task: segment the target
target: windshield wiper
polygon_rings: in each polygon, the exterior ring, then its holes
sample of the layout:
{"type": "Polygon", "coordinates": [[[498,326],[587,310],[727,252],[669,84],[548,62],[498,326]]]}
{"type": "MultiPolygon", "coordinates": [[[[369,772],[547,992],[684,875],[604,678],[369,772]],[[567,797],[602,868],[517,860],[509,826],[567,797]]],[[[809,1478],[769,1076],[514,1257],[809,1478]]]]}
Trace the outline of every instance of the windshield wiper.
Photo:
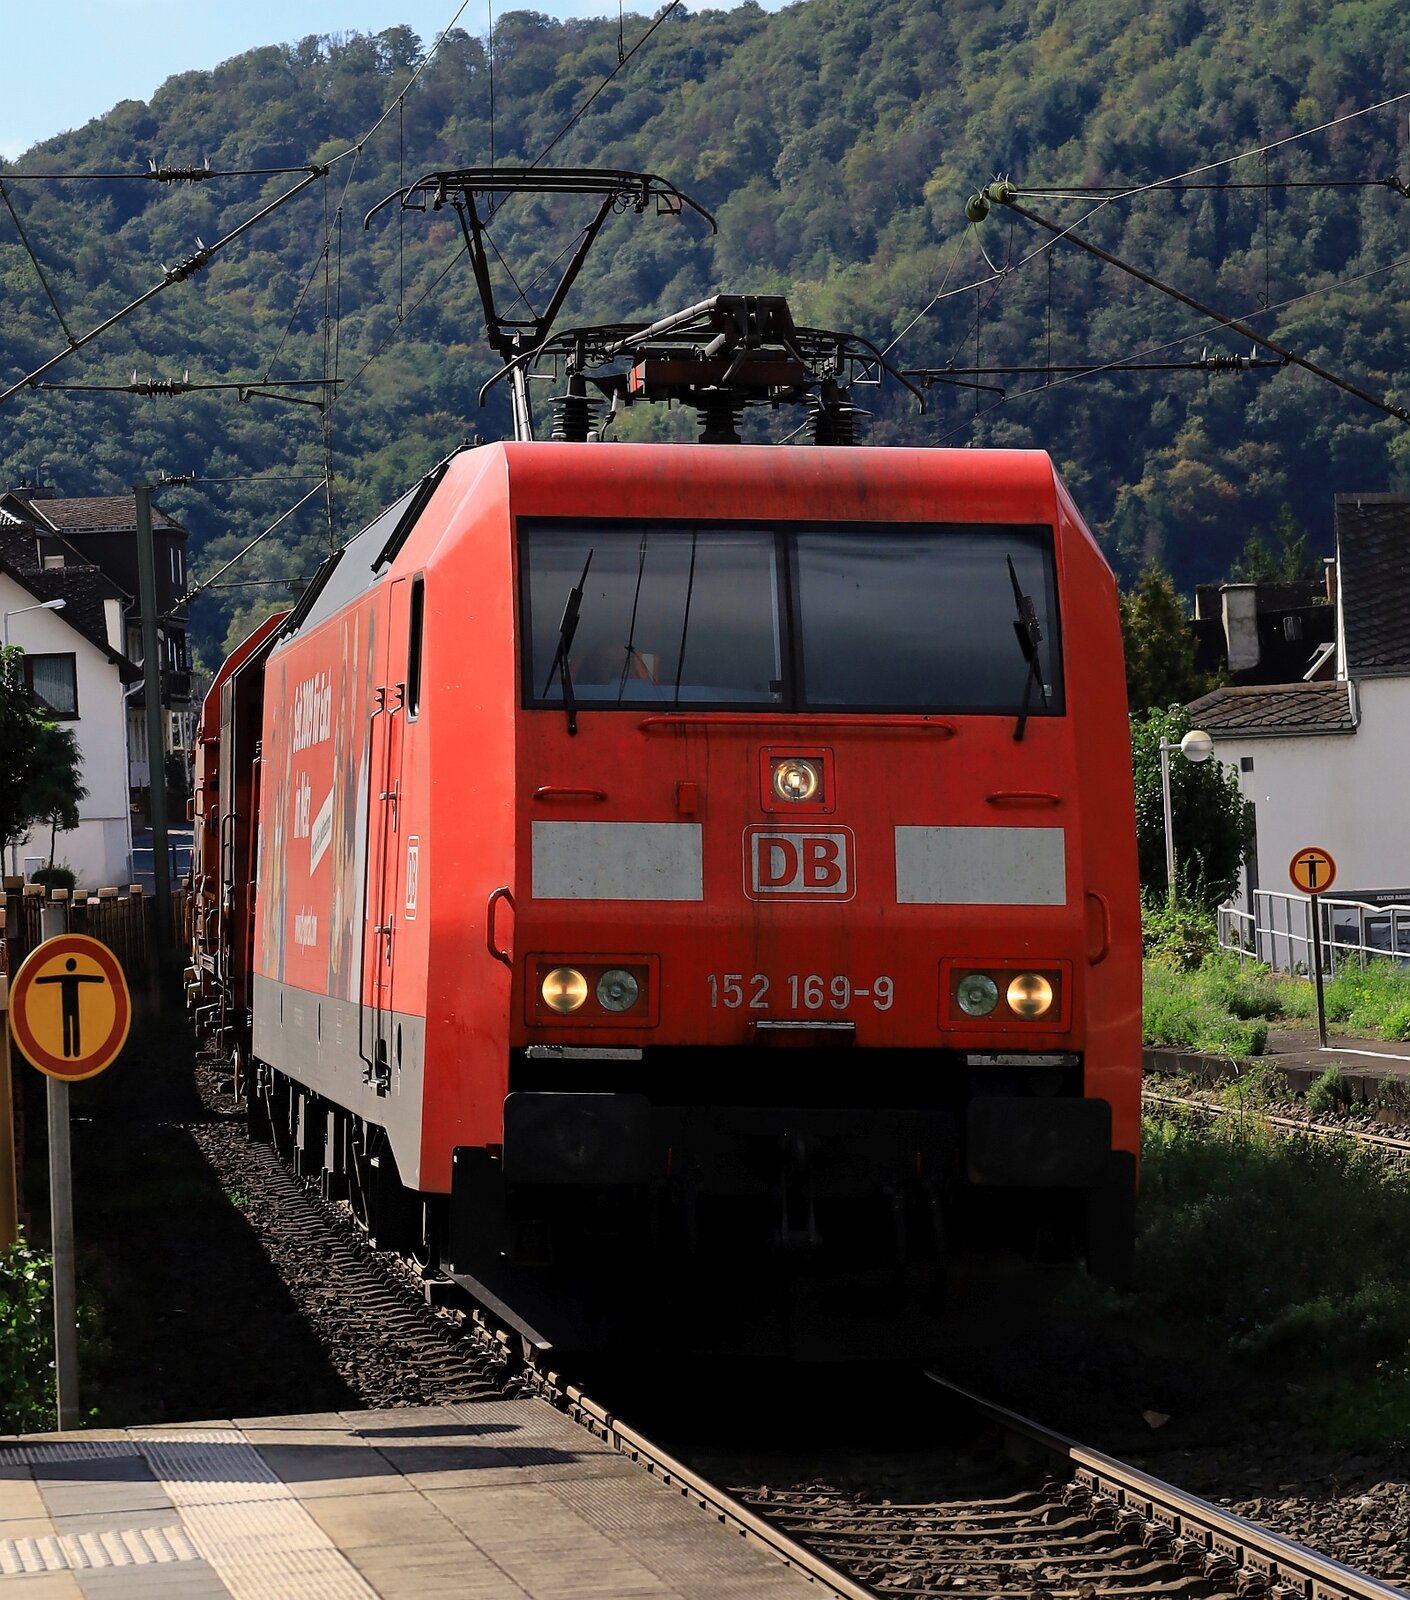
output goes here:
{"type": "Polygon", "coordinates": [[[1019,645],[1028,667],[1021,704],[1013,737],[1017,741],[1021,741],[1024,736],[1033,685],[1037,684],[1043,709],[1048,710],[1047,690],[1042,680],[1038,649],[1043,637],[1031,597],[1022,591],[1011,556],[1006,556],[1007,564],[1018,614],[1013,625],[1019,645]]]}
{"type": "Polygon", "coordinates": [[[583,596],[583,589],[594,551],[590,549],[579,581],[569,592],[559,626],[559,643],[541,697],[546,698],[555,674],[560,674],[569,735],[577,735],[576,704],[572,683],[570,653],[577,627],[583,596]]]}

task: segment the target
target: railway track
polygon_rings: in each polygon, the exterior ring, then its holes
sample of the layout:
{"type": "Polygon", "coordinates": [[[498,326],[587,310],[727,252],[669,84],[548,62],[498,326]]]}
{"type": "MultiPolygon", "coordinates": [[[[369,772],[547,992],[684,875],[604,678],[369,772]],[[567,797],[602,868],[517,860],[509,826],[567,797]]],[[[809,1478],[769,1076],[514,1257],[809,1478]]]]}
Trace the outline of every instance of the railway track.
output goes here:
{"type": "Polygon", "coordinates": [[[969,1600],[1095,1600],[1096,1596],[1196,1595],[1268,1600],[1403,1600],[1403,1592],[980,1398],[929,1374],[929,1378],[973,1410],[976,1425],[999,1431],[1008,1441],[1015,1464],[1008,1491],[907,1506],[808,1489],[755,1489],[742,1495],[746,1504],[855,1577],[871,1595],[921,1597],[964,1595],[969,1600]]]}
{"type": "MultiPolygon", "coordinates": [[[[925,1380],[971,1412],[974,1426],[1008,1442],[1002,1477],[937,1500],[904,1504],[868,1494],[762,1483],[728,1490],[632,1426],[564,1376],[521,1360],[518,1340],[479,1311],[428,1303],[426,1284],[411,1265],[367,1247],[351,1218],[287,1170],[269,1147],[245,1144],[242,1130],[208,1122],[192,1129],[223,1182],[241,1184],[250,1221],[260,1230],[302,1313],[315,1324],[336,1365],[366,1405],[390,1406],[495,1398],[514,1387],[539,1395],[740,1536],[762,1544],[827,1594],[846,1600],[963,1595],[970,1600],[1095,1600],[1098,1595],[1224,1595],[1241,1600],[1388,1600],[1403,1593],[949,1384],[933,1374],[925,1380]]],[[[883,1404],[907,1402],[885,1389],[883,1404]]]]}
{"type": "MultiPolygon", "coordinates": [[[[1410,1159],[1410,1138],[1384,1134],[1348,1125],[1322,1124],[1305,1117],[1286,1116],[1261,1109],[1258,1117],[1269,1126],[1285,1132],[1328,1138],[1347,1137],[1381,1150],[1390,1158],[1410,1159]]],[[[1186,1110],[1215,1119],[1243,1114],[1237,1109],[1202,1099],[1143,1090],[1142,1098],[1144,1103],[1172,1109],[1186,1110]]]]}

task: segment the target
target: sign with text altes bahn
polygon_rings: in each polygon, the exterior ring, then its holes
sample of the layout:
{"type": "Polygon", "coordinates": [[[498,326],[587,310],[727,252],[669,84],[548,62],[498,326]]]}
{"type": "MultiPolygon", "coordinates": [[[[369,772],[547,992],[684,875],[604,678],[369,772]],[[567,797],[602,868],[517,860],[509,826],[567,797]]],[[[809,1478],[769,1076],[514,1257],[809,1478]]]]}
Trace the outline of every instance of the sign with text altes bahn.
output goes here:
{"type": "Polygon", "coordinates": [[[1293,855],[1289,868],[1292,883],[1303,893],[1316,895],[1327,892],[1332,886],[1336,873],[1336,864],[1330,853],[1319,847],[1303,847],[1293,855]]]}
{"type": "Polygon", "coordinates": [[[74,1081],[93,1077],[113,1063],[126,1041],[131,1019],[131,1000],[123,971],[113,952],[98,940],[81,934],[63,934],[38,944],[21,965],[12,984],[10,1002],[11,1023],[16,1046],[37,1069],[51,1077],[74,1081]]]}

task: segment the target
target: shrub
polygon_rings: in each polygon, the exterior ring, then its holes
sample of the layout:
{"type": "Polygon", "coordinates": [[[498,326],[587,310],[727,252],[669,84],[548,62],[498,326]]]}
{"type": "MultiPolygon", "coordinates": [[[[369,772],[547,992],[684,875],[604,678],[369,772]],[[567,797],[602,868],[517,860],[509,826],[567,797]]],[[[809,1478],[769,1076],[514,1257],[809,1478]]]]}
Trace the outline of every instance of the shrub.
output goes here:
{"type": "Polygon", "coordinates": [[[30,1247],[22,1236],[16,1244],[0,1254],[0,1428],[14,1432],[37,1431],[53,1427],[57,1410],[52,1346],[51,1257],[30,1247]]]}
{"type": "Polygon", "coordinates": [[[1142,931],[1143,953],[1149,959],[1179,971],[1194,971],[1217,947],[1217,920],[1213,914],[1184,903],[1171,907],[1167,901],[1153,896],[1146,896],[1142,908],[1142,931]]]}
{"type": "Polygon", "coordinates": [[[30,874],[31,882],[42,885],[48,889],[61,888],[71,890],[75,888],[77,880],[74,871],[67,866],[56,865],[51,867],[44,867],[37,869],[30,874]]]}
{"type": "Polygon", "coordinates": [[[1226,1104],[1237,1110],[1263,1108],[1276,1103],[1285,1102],[1290,1098],[1288,1081],[1284,1072],[1270,1061],[1260,1061],[1241,1070],[1235,1078],[1224,1087],[1221,1097],[1226,1104]]]}
{"type": "Polygon", "coordinates": [[[1333,1063],[1309,1086],[1305,1098],[1308,1110],[1314,1115],[1322,1115],[1338,1108],[1341,1100],[1339,1080],[1341,1064],[1333,1063]]]}

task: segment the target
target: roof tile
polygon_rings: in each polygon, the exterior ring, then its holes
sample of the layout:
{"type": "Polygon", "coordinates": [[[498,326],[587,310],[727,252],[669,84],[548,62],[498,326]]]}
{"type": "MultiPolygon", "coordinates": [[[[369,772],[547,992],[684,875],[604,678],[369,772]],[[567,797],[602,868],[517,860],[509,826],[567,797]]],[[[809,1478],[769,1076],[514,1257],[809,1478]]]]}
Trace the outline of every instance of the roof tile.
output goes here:
{"type": "Polygon", "coordinates": [[[1399,494],[1348,494],[1336,496],[1335,518],[1346,644],[1346,668],[1350,675],[1410,673],[1410,609],[1406,591],[1407,569],[1410,564],[1410,496],[1399,494]]]}
{"type": "Polygon", "coordinates": [[[1187,708],[1195,724],[1212,733],[1235,736],[1280,737],[1351,733],[1356,731],[1346,681],[1334,681],[1263,686],[1235,686],[1220,688],[1192,702],[1187,708]]]}

